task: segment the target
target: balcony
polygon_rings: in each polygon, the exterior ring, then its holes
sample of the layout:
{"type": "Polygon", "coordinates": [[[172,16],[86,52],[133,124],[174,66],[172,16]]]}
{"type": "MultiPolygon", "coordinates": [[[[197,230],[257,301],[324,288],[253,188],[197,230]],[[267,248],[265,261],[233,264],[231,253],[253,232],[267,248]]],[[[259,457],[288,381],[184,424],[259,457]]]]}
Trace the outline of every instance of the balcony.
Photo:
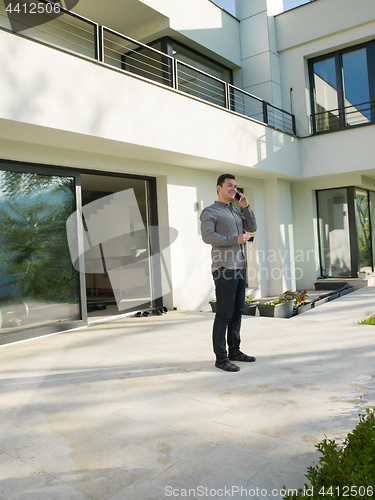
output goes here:
{"type": "Polygon", "coordinates": [[[115,68],[126,73],[147,80],[188,95],[203,102],[223,108],[230,112],[253,120],[291,135],[296,135],[295,120],[293,115],[257,97],[213,76],[129,37],[72,12],[46,0],[41,0],[37,3],[18,3],[20,10],[10,12],[9,3],[0,0],[0,27],[58,49],[93,60],[109,68],[115,68]],[[36,8],[31,11],[31,6],[36,6],[36,8]]]}

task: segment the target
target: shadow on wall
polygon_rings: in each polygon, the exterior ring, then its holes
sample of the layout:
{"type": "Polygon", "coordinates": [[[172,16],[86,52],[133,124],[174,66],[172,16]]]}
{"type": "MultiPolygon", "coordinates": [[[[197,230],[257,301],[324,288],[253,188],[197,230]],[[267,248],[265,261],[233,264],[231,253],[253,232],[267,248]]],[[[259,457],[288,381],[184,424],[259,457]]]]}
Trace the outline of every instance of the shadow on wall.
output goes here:
{"type": "Polygon", "coordinates": [[[258,163],[253,166],[265,170],[277,171],[283,174],[292,175],[300,178],[302,174],[302,168],[299,151],[298,143],[298,139],[282,132],[266,127],[265,128],[265,134],[261,136],[257,139],[257,159],[258,163]]]}

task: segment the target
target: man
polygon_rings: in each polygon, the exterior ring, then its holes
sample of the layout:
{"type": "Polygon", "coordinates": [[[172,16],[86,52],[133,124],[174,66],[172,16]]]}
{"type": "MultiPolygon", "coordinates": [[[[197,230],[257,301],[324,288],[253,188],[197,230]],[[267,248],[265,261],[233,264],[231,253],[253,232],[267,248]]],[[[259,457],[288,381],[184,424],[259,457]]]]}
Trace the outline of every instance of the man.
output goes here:
{"type": "Polygon", "coordinates": [[[245,276],[246,261],[245,256],[245,243],[251,237],[243,231],[255,232],[257,228],[255,216],[249,205],[247,198],[242,194],[238,193],[239,197],[236,202],[243,210],[243,215],[238,209],[231,207],[237,193],[237,187],[234,176],[230,174],[222,174],[217,180],[217,186],[218,200],[201,212],[201,234],[204,242],[212,245],[212,271],[215,284],[216,300],[216,313],[213,326],[213,349],[216,356],[215,366],[226,371],[233,372],[241,370],[233,361],[255,362],[255,358],[240,352],[240,334],[241,320],[245,304],[245,291],[246,287],[245,276]]]}

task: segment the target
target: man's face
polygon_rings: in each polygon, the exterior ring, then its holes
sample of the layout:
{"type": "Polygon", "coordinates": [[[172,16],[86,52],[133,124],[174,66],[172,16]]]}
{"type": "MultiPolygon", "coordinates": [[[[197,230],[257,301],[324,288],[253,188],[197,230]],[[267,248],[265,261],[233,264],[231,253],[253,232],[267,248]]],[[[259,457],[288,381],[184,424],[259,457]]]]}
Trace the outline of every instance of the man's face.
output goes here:
{"type": "Polygon", "coordinates": [[[221,200],[229,203],[233,201],[236,193],[237,191],[237,185],[235,180],[234,179],[226,178],[223,184],[223,186],[218,185],[217,188],[218,193],[221,200]]]}

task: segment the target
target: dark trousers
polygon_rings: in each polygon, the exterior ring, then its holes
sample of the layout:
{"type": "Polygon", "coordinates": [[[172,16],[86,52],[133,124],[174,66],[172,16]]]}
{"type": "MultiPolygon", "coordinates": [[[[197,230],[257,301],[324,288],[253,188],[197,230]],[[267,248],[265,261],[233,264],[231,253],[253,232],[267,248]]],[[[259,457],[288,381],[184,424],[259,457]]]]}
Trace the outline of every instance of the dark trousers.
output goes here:
{"type": "Polygon", "coordinates": [[[228,343],[229,355],[239,351],[240,345],[240,334],[241,320],[245,305],[245,293],[246,289],[245,274],[245,269],[234,269],[221,268],[213,272],[213,277],[215,285],[216,297],[216,313],[213,328],[213,348],[217,361],[224,361],[228,359],[228,356],[226,344],[228,343]]]}

